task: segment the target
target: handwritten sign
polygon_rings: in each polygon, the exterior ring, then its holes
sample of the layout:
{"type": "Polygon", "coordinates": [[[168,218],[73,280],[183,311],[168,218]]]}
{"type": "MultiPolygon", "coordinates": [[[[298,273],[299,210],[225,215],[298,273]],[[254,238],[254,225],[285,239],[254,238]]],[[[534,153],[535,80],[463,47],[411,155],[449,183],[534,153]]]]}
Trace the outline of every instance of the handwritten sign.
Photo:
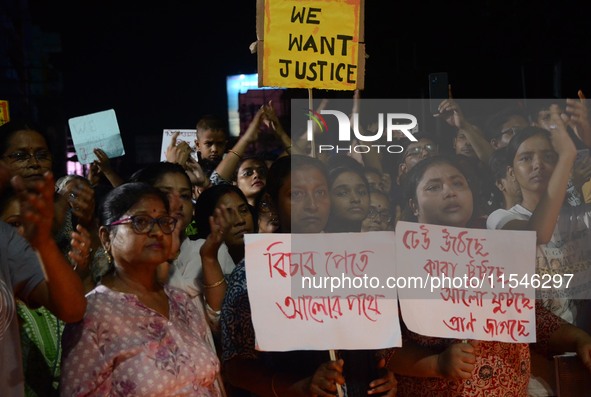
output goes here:
{"type": "Polygon", "coordinates": [[[193,150],[192,155],[195,160],[197,160],[196,149],[195,147],[196,131],[195,129],[163,129],[163,137],[162,141],[160,161],[166,161],[166,151],[171,142],[172,135],[176,132],[180,132],[177,138],[177,144],[181,141],[186,142],[193,150]]]}
{"type": "Polygon", "coordinates": [[[271,86],[293,88],[317,88],[339,90],[348,90],[363,89],[365,57],[363,16],[364,10],[364,0],[335,1],[331,0],[303,0],[265,1],[259,0],[257,8],[257,21],[259,86],[271,86]]]}
{"type": "Polygon", "coordinates": [[[108,110],[68,119],[72,139],[79,163],[88,164],[96,160],[93,150],[98,147],[103,150],[109,158],[119,157],[125,154],[125,153],[114,109],[108,110]]]}
{"type": "Polygon", "coordinates": [[[471,339],[520,343],[535,342],[535,290],[530,283],[531,277],[535,272],[535,259],[536,239],[535,232],[466,229],[404,222],[398,222],[396,227],[397,277],[409,283],[414,279],[416,285],[403,288],[398,283],[398,293],[403,320],[409,329],[422,335],[461,339],[471,339]]]}
{"type": "Polygon", "coordinates": [[[253,323],[259,350],[271,351],[346,349],[374,349],[401,346],[401,336],[394,288],[388,292],[395,297],[389,297],[385,286],[371,285],[381,275],[393,272],[392,261],[394,253],[393,232],[375,232],[362,234],[349,233],[331,234],[246,234],[246,254],[245,258],[247,282],[253,323]]]}
{"type": "Polygon", "coordinates": [[[10,121],[9,110],[9,102],[5,100],[0,100],[0,125],[2,125],[10,121]]]}

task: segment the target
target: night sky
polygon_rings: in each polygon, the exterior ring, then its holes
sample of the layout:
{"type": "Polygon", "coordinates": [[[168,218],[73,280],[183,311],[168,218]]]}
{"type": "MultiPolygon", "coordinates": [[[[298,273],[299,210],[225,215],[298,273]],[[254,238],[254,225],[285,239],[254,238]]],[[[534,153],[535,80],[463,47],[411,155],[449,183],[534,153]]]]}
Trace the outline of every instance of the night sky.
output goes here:
{"type": "MultiPolygon", "coordinates": [[[[64,85],[63,102],[65,118],[114,108],[123,134],[161,136],[163,128],[193,128],[200,115],[211,113],[225,116],[227,111],[225,82],[227,74],[256,73],[256,55],[250,54],[248,47],[255,39],[256,2],[252,0],[228,1],[168,1],[155,5],[144,2],[135,7],[112,1],[86,1],[62,7],[38,0],[31,2],[33,18],[44,30],[60,32],[63,52],[56,58],[56,65],[62,72],[64,85]]],[[[409,2],[366,0],[365,30],[367,58],[366,71],[366,88],[361,97],[371,98],[419,98],[427,96],[427,73],[447,71],[457,98],[479,98],[575,96],[580,87],[591,97],[589,14],[573,1],[552,2],[497,1],[461,2],[419,1],[409,2]]],[[[316,89],[315,96],[351,96],[346,92],[325,92],[316,89]]]]}

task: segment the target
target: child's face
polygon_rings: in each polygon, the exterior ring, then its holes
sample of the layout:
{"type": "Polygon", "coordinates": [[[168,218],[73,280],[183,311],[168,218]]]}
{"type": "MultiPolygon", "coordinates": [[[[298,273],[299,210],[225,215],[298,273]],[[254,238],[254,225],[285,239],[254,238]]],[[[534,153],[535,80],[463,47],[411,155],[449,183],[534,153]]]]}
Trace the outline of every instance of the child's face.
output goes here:
{"type": "Polygon", "coordinates": [[[227,140],[224,132],[220,130],[213,130],[210,129],[206,130],[200,130],[197,132],[196,147],[200,153],[202,158],[218,164],[221,160],[226,148],[227,140]]]}

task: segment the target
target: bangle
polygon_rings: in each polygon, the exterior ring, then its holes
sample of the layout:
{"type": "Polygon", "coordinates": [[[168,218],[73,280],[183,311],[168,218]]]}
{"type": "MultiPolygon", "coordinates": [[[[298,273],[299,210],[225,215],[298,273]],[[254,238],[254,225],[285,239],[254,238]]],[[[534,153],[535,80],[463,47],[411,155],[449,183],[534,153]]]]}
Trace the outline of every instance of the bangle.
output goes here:
{"type": "Polygon", "coordinates": [[[235,151],[230,149],[229,151],[228,149],[228,152],[233,154],[239,158],[241,160],[242,160],[242,156],[240,155],[235,151]]]}
{"type": "Polygon", "coordinates": [[[223,275],[222,278],[218,281],[212,284],[202,284],[203,287],[207,289],[209,289],[217,287],[221,285],[226,282],[225,278],[223,275]]]}
{"type": "Polygon", "coordinates": [[[274,397],[278,397],[278,395],[275,389],[274,383],[276,375],[276,373],[275,372],[272,376],[271,381],[271,386],[273,394],[274,397]]]}

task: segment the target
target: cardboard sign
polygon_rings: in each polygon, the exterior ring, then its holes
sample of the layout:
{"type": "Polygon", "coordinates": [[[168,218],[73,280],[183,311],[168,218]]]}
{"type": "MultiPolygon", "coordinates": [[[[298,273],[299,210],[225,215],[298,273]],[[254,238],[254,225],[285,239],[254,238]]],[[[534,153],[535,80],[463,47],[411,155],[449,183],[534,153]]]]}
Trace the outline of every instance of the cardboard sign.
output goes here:
{"type": "Polygon", "coordinates": [[[166,161],[166,151],[171,142],[172,135],[176,132],[180,132],[177,138],[177,143],[183,141],[187,143],[193,149],[192,156],[197,161],[197,157],[195,145],[196,133],[196,129],[164,129],[163,132],[160,161],[166,161]]]}
{"type": "Polygon", "coordinates": [[[408,283],[405,289],[398,282],[398,289],[402,318],[409,329],[421,335],[459,339],[470,339],[516,343],[530,343],[536,341],[535,291],[543,282],[535,273],[536,234],[532,231],[515,231],[470,229],[402,222],[398,222],[396,228],[396,277],[408,283]]]}
{"type": "Polygon", "coordinates": [[[307,234],[246,234],[246,252],[245,261],[248,291],[258,350],[269,351],[350,349],[376,349],[401,346],[401,335],[394,289],[389,290],[374,283],[387,273],[392,274],[392,259],[394,255],[393,232],[375,232],[371,233],[307,234]]]}
{"type": "Polygon", "coordinates": [[[68,119],[69,126],[72,138],[79,162],[83,164],[89,164],[96,160],[93,150],[98,147],[103,150],[109,158],[119,157],[125,154],[125,153],[114,109],[108,110],[68,119]]]}
{"type": "Polygon", "coordinates": [[[337,1],[331,0],[259,0],[257,6],[257,42],[259,86],[268,86],[292,88],[316,88],[338,90],[364,89],[365,48],[364,43],[364,0],[337,1]]]}

